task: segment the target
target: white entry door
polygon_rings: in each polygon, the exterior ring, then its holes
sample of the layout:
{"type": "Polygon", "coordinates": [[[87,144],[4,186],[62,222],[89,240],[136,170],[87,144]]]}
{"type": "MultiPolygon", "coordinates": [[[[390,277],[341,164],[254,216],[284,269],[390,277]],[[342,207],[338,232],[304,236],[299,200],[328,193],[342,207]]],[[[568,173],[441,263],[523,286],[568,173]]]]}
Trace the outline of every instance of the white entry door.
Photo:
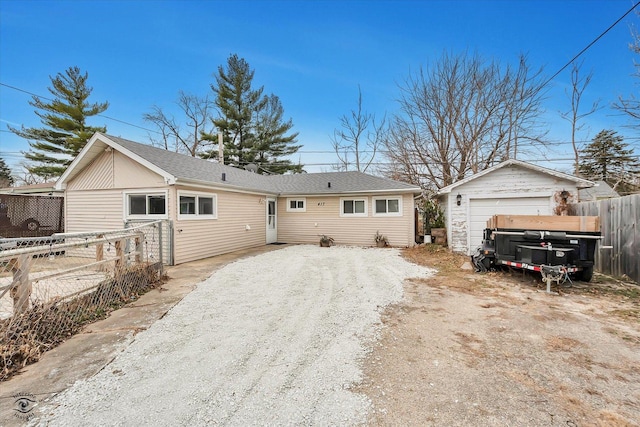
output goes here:
{"type": "Polygon", "coordinates": [[[273,243],[277,241],[277,207],[275,198],[267,198],[266,219],[266,243],[268,244],[273,243]]]}

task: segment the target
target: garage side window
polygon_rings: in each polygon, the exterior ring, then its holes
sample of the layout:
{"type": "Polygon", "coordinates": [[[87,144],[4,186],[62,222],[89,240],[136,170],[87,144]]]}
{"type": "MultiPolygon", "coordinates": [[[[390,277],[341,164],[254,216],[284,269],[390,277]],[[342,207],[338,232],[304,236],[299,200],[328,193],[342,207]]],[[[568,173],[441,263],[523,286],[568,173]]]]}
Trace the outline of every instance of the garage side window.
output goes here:
{"type": "Polygon", "coordinates": [[[166,206],[166,194],[127,194],[126,198],[127,202],[127,217],[152,217],[161,218],[166,216],[167,209],[166,206]]]}
{"type": "Polygon", "coordinates": [[[341,199],[341,210],[340,215],[345,217],[358,216],[367,216],[367,199],[341,199]]]}
{"type": "Polygon", "coordinates": [[[306,199],[304,198],[288,198],[287,201],[287,212],[306,212],[306,199]]]}
{"type": "Polygon", "coordinates": [[[401,203],[402,199],[399,197],[391,197],[387,198],[378,198],[374,199],[374,215],[387,216],[401,216],[402,208],[401,203]]]}
{"type": "Polygon", "coordinates": [[[217,219],[217,197],[215,194],[205,193],[190,193],[178,191],[179,200],[178,213],[178,219],[217,219]]]}

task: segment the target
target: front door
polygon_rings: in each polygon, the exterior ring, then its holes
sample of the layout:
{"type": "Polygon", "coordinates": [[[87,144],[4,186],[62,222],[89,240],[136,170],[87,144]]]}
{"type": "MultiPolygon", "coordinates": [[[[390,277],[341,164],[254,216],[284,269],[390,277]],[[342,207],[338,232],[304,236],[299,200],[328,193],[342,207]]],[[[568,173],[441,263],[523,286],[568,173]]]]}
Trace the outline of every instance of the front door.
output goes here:
{"type": "Polygon", "coordinates": [[[267,198],[266,227],[266,243],[268,244],[273,243],[277,241],[277,212],[276,199],[267,198]]]}

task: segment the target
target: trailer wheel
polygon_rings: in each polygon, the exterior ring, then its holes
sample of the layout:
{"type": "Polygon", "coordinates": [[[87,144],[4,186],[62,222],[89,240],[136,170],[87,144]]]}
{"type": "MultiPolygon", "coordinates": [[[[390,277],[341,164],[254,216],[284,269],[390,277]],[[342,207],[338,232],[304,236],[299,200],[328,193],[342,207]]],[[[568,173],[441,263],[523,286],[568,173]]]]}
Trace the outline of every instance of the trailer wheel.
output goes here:
{"type": "Polygon", "coordinates": [[[589,266],[587,267],[586,267],[582,270],[576,273],[576,278],[581,281],[585,282],[589,282],[592,280],[593,274],[593,266],[589,266]]]}
{"type": "Polygon", "coordinates": [[[40,227],[40,223],[36,220],[32,218],[29,219],[23,222],[22,227],[24,229],[30,231],[37,231],[40,227]]]}

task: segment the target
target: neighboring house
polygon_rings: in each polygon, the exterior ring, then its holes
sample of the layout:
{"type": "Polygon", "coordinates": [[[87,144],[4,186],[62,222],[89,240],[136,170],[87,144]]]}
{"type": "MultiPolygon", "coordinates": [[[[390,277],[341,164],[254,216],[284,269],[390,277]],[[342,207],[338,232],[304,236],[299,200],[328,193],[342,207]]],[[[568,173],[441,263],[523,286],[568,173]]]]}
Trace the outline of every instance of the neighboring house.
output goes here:
{"type": "Polygon", "coordinates": [[[596,181],[593,187],[579,189],[578,194],[578,201],[581,202],[598,201],[598,200],[614,198],[620,197],[618,193],[614,190],[604,181],[596,181]]]}
{"type": "Polygon", "coordinates": [[[43,194],[51,196],[56,195],[62,195],[60,190],[55,190],[55,182],[46,182],[48,183],[43,183],[26,185],[11,187],[0,188],[0,194],[43,194]]]}
{"type": "Polygon", "coordinates": [[[356,172],[343,172],[266,176],[111,136],[96,133],[56,183],[56,189],[65,191],[65,232],[120,229],[127,223],[160,219],[170,224],[172,231],[168,233],[170,258],[176,264],[275,242],[298,243],[318,243],[320,234],[334,237],[336,244],[373,246],[376,230],[385,235],[392,246],[413,246],[415,238],[414,196],[420,193],[420,188],[400,182],[356,172]]]}
{"type": "Polygon", "coordinates": [[[594,186],[593,182],[549,169],[511,159],[441,189],[437,193],[437,197],[445,213],[448,245],[454,251],[470,254],[481,244],[483,231],[489,218],[496,214],[527,215],[553,215],[556,207],[560,204],[563,196],[568,203],[576,202],[579,189],[594,186]]]}

